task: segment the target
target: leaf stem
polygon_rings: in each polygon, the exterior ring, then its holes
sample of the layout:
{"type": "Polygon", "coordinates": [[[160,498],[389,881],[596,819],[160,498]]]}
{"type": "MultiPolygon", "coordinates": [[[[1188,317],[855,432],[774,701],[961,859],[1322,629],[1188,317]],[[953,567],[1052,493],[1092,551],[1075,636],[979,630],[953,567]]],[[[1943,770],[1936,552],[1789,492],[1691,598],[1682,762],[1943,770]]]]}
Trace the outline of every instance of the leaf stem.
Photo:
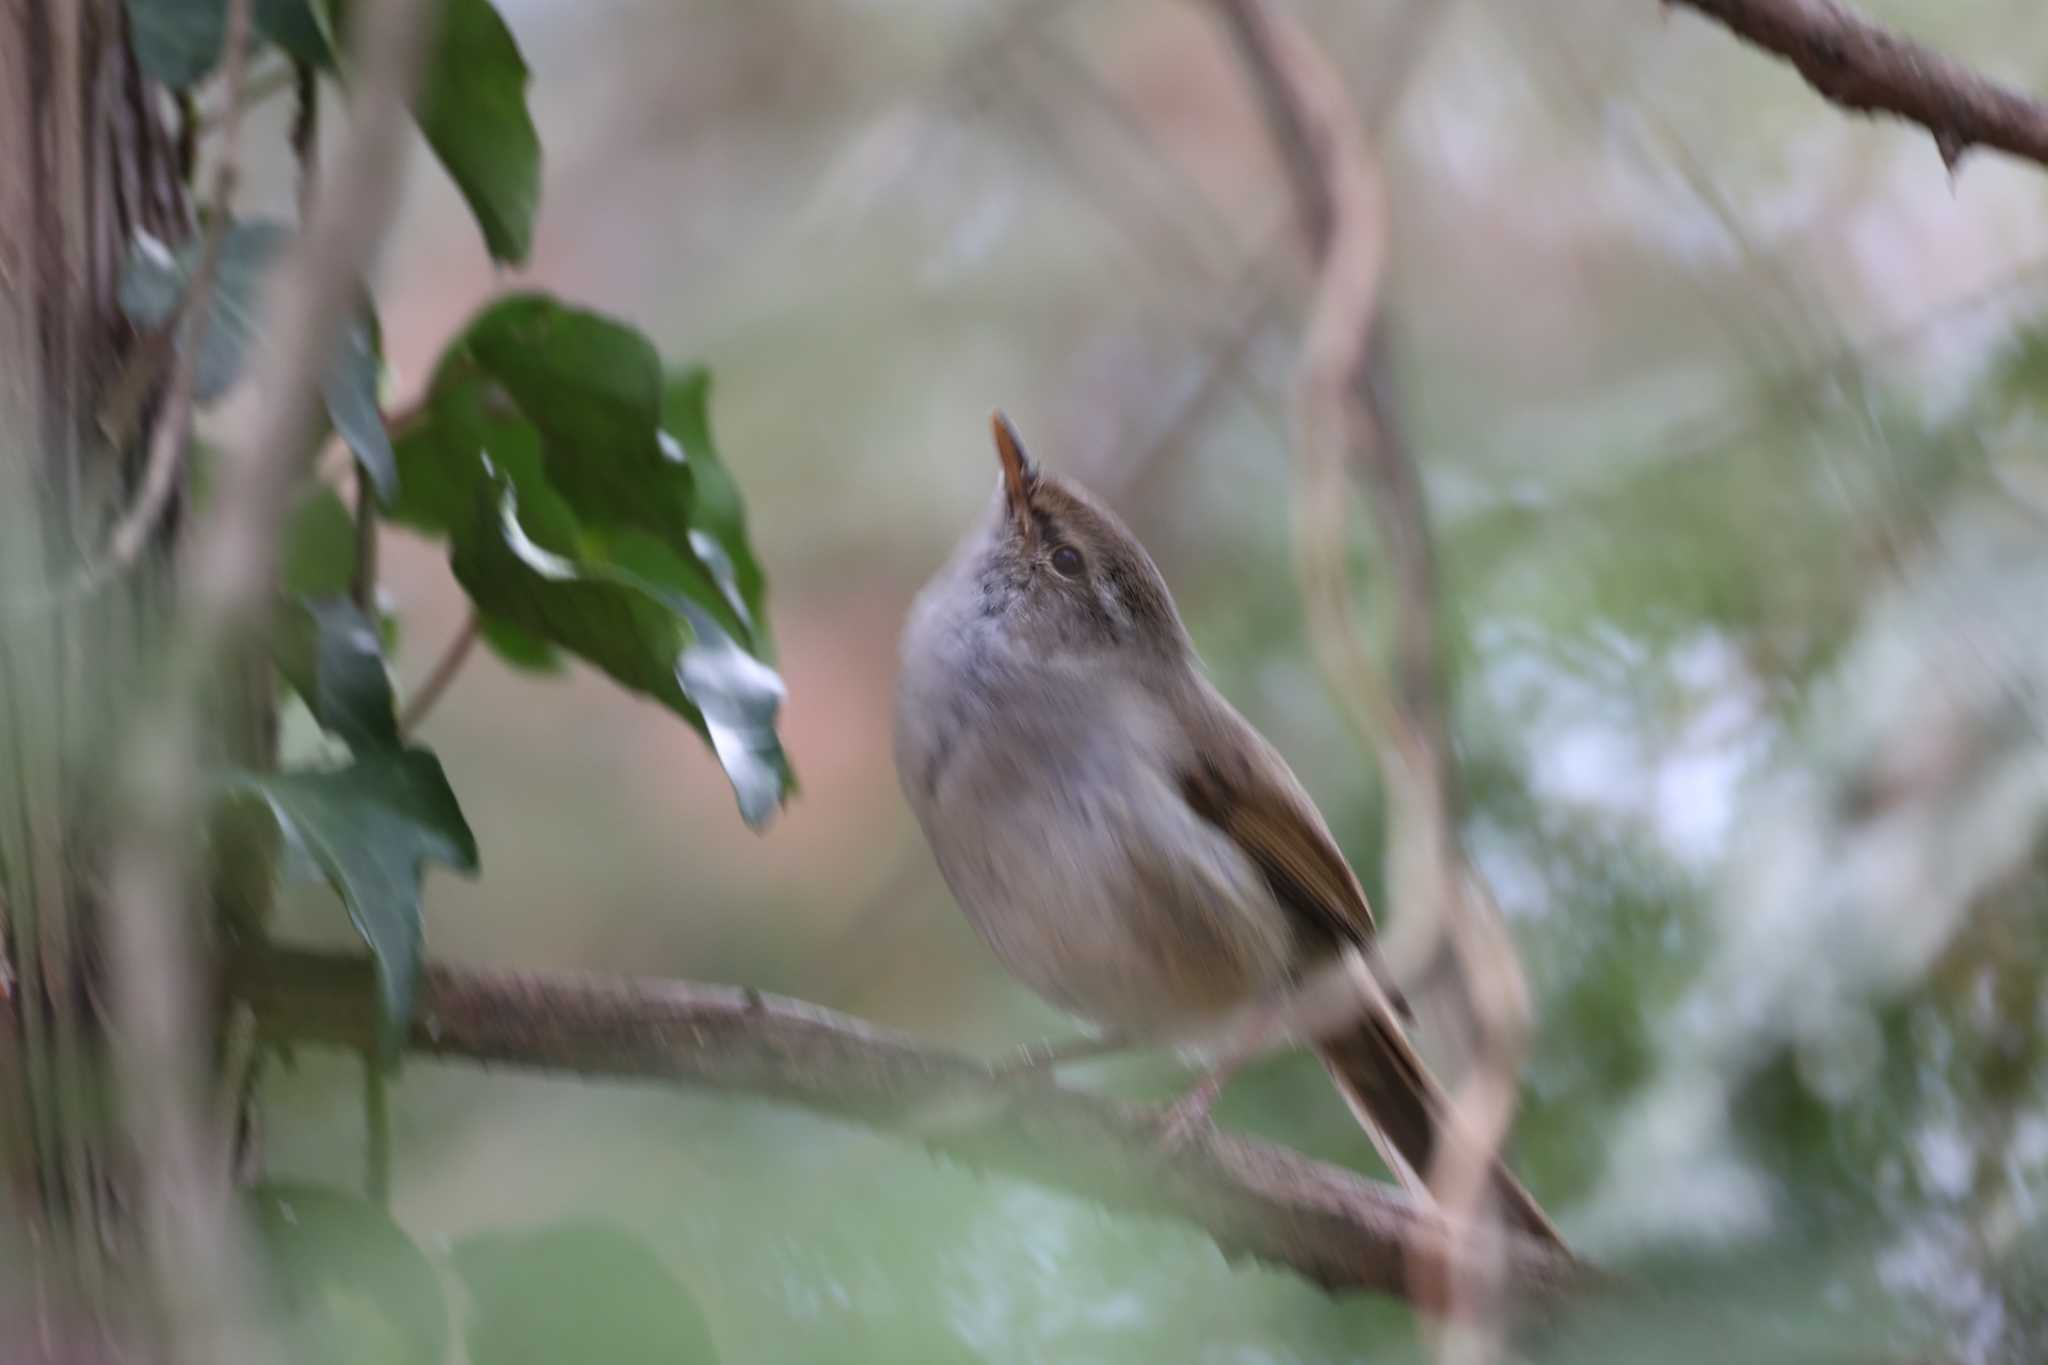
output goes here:
{"type": "Polygon", "coordinates": [[[480,616],[473,608],[419,690],[409,701],[400,717],[399,726],[401,735],[410,735],[429,713],[460,670],[472,649],[480,631],[480,616]]]}
{"type": "MultiPolygon", "coordinates": [[[[286,90],[293,89],[297,83],[297,74],[291,62],[264,69],[248,78],[239,107],[244,110],[286,90]]],[[[195,108],[190,122],[194,135],[210,134],[229,121],[231,113],[235,112],[234,101],[209,111],[195,108]]]]}
{"type": "Polygon", "coordinates": [[[388,1208],[390,1199],[391,1165],[391,1131],[387,1078],[384,1069],[373,1050],[364,1053],[366,1145],[366,1199],[381,1208],[388,1208]]]}
{"type": "Polygon", "coordinates": [[[367,471],[358,463],[355,470],[357,493],[355,514],[356,548],[356,562],[351,587],[352,599],[365,616],[374,620],[376,586],[378,578],[378,529],[375,493],[367,471]]]}

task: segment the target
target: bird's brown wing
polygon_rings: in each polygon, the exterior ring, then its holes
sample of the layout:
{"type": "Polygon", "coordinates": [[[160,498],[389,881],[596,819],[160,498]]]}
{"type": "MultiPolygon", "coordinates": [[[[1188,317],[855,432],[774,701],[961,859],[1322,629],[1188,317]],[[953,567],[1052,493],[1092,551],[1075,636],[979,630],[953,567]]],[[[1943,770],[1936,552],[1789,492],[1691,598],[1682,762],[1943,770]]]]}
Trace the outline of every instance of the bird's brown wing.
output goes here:
{"type": "MultiPolygon", "coordinates": [[[[1271,747],[1239,717],[1227,711],[1198,758],[1180,774],[1181,793],[1196,813],[1229,836],[1257,866],[1278,901],[1312,940],[1326,938],[1332,951],[1345,944],[1368,944],[1375,927],[1363,890],[1317,812],[1276,753],[1265,763],[1258,758],[1271,747]]],[[[1407,1039],[1396,1015],[1377,1009],[1338,1037],[1322,1040],[1317,1049],[1338,1088],[1398,1180],[1422,1193],[1451,1111],[1450,1101],[1407,1039]]],[[[1502,1216],[1521,1231],[1561,1245],[1561,1239],[1543,1211],[1498,1158],[1492,1161],[1494,1193],[1502,1216]]],[[[1389,988],[1390,1003],[1404,1017],[1407,1005],[1389,988]]]]}
{"type": "MultiPolygon", "coordinates": [[[[1229,836],[1262,873],[1280,904],[1297,918],[1299,927],[1335,946],[1369,941],[1375,930],[1371,909],[1358,881],[1307,796],[1297,788],[1273,779],[1271,766],[1204,755],[1180,774],[1181,794],[1195,812],[1229,836]]],[[[1265,743],[1253,734],[1248,742],[1265,743]]]]}

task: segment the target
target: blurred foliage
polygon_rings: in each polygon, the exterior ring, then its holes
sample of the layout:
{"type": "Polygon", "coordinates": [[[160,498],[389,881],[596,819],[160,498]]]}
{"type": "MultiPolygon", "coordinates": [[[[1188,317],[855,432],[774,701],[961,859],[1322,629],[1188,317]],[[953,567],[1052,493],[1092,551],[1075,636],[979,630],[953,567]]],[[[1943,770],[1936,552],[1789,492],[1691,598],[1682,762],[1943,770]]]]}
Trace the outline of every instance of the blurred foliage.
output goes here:
{"type": "Polygon", "coordinates": [[[262,1185],[248,1192],[263,1263],[282,1329],[277,1335],[292,1359],[322,1365],[433,1365],[444,1358],[450,1339],[446,1298],[435,1266],[380,1209],[344,1192],[290,1182],[262,1185]]]}
{"type": "MultiPolygon", "coordinates": [[[[1638,1291],[1576,1305],[1515,1343],[1526,1360],[2027,1361],[2048,1355],[2048,1093],[2043,1092],[2042,639],[2048,588],[2048,328],[2039,323],[2048,192],[2027,168],[1971,158],[1950,187],[1922,133],[1844,118],[1786,72],[1691,18],[1586,0],[1529,20],[1495,5],[1447,12],[1383,138],[1394,218],[1389,293],[1405,422],[1431,488],[1471,847],[1509,916],[1539,1006],[1513,1160],[1574,1241],[1638,1291]]],[[[1292,588],[1284,466],[1296,318],[1277,263],[1279,193],[1201,8],[1138,0],[1099,5],[620,5],[598,23],[572,5],[464,2],[450,16],[421,125],[457,188],[421,186],[361,337],[430,376],[384,506],[435,549],[392,538],[385,579],[429,623],[480,604],[492,658],[524,668],[592,663],[666,710],[473,665],[433,732],[493,863],[479,884],[433,884],[436,950],[476,960],[672,973],[796,991],[990,1050],[1063,1025],[995,972],[910,844],[886,758],[893,635],[905,602],[988,492],[985,409],[1018,411],[1041,459],[1103,487],[1159,558],[1218,682],[1293,761],[1382,903],[1383,801],[1362,749],[1320,692],[1292,588]],[[676,714],[708,728],[746,809],[780,796],[780,724],[820,751],[809,800],[759,849],[730,839],[730,809],[665,738],[676,714]],[[744,521],[709,421],[704,370],[663,370],[656,343],[717,370],[718,434],[749,492],[744,521]],[[537,292],[487,306],[499,260],[530,260],[537,292]],[[773,568],[779,642],[768,639],[762,565],[773,568]],[[706,641],[720,667],[675,672],[706,641]]],[[[731,1360],[1398,1361],[1428,1354],[1406,1311],[1225,1262],[1191,1229],[1119,1218],[812,1117],[716,1096],[517,1078],[421,1062],[395,1086],[396,1224],[450,1256],[376,1252],[411,1271],[364,1319],[416,1320],[408,1296],[462,1281],[460,1321],[472,1361],[646,1351],[731,1360]]],[[[317,492],[296,513],[286,577],[301,602],[286,671],[334,743],[382,745],[387,702],[319,617],[355,577],[351,512],[317,492]]],[[[336,1059],[308,1057],[266,1089],[269,1170],[327,1177],[360,1161],[359,1076],[336,1059]]],[[[1312,1060],[1260,1065],[1224,1096],[1219,1120],[1370,1171],[1373,1160],[1312,1060]]],[[[2048,24],[2011,10],[1901,3],[1876,12],[2026,86],[2048,83],[2048,24]]],[[[151,69],[196,81],[217,60],[219,2],[129,0],[151,69]]],[[[1360,86],[1382,76],[1398,7],[1302,3],[1360,86]]],[[[1163,1096],[1182,1076],[1156,1057],[1078,1071],[1079,1083],[1163,1096]]],[[[289,903],[277,932],[329,933],[331,907],[289,903]]],[[[1385,610],[1359,509],[1358,586],[1370,612],[1385,610]]],[[[447,1342],[386,1323],[389,1343],[447,1342]]]]}
{"type": "Polygon", "coordinates": [[[538,1365],[583,1357],[628,1365],[714,1365],[719,1360],[701,1310],[645,1247],[615,1228],[589,1223],[556,1225],[533,1232],[479,1234],[455,1246],[451,1258],[469,1297],[468,1358],[475,1365],[538,1365]]]}

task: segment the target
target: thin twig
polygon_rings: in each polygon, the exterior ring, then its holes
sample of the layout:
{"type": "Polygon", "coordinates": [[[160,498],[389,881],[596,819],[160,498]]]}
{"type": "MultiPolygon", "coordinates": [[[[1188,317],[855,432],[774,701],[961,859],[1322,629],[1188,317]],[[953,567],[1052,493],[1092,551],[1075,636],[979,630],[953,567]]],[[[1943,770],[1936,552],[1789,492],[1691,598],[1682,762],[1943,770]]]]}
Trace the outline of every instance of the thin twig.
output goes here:
{"type": "MultiPolygon", "coordinates": [[[[1002,1080],[983,1062],[807,1004],[734,987],[603,975],[499,972],[429,962],[423,973],[409,1050],[430,1056],[580,1075],[657,1080],[763,1097],[907,1137],[975,1168],[1007,1173],[1125,1211],[1174,1218],[1201,1227],[1232,1258],[1250,1257],[1291,1270],[1326,1288],[1409,1296],[1414,1262],[1470,1254],[1467,1240],[1397,1189],[1280,1147],[1207,1129],[1168,1149],[1158,1140],[1163,1111],[1071,1091],[1045,1079],[1002,1080]]],[[[375,1028],[370,964],[358,956],[273,950],[237,964],[235,988],[273,1041],[365,1049],[375,1028]]],[[[1514,1233],[1492,1231],[1514,1291],[1532,1301],[1601,1278],[1556,1249],[1514,1233]]]]}
{"type": "MultiPolygon", "coordinates": [[[[202,713],[223,662],[237,659],[268,618],[285,510],[309,453],[316,385],[395,197],[398,163],[427,11],[407,0],[365,0],[351,10],[354,41],[350,134],[319,212],[277,270],[254,390],[260,400],[245,437],[224,448],[218,484],[186,542],[174,636],[150,704],[139,710],[123,775],[124,818],[109,861],[109,960],[123,1117],[149,1158],[141,1163],[147,1243],[170,1311],[161,1340],[164,1359],[214,1362],[257,1353],[244,1338],[255,1322],[233,1301],[248,1269],[232,1223],[226,1175],[230,1136],[215,1130],[205,1064],[210,1052],[202,1005],[201,924],[187,893],[196,868],[202,713]]],[[[242,88],[251,0],[231,0],[227,48],[231,89],[242,88]]],[[[232,161],[232,135],[222,155],[232,161]]]]}
{"type": "Polygon", "coordinates": [[[458,674],[471,652],[480,632],[480,615],[472,609],[417,692],[409,700],[398,722],[401,735],[410,735],[431,711],[458,674]]]}
{"type": "Polygon", "coordinates": [[[1991,80],[1919,43],[1869,21],[1835,0],[1668,0],[1708,16],[1753,45],[1783,57],[1827,100],[1845,109],[1868,114],[1887,114],[1923,126],[1932,134],[1941,157],[1951,170],[1967,150],[1981,144],[2048,166],[2048,103],[1991,80]]]}
{"type": "Polygon", "coordinates": [[[318,140],[319,90],[317,72],[311,63],[295,60],[292,69],[295,98],[295,109],[289,140],[299,172],[298,202],[301,220],[310,215],[318,174],[318,140]]]}
{"type": "MultiPolygon", "coordinates": [[[[255,74],[248,80],[243,107],[246,109],[293,88],[296,78],[293,65],[287,62],[279,65],[270,66],[255,74]]],[[[195,131],[200,134],[212,133],[222,127],[229,117],[232,105],[224,104],[220,109],[199,111],[195,115],[195,131]]]]}

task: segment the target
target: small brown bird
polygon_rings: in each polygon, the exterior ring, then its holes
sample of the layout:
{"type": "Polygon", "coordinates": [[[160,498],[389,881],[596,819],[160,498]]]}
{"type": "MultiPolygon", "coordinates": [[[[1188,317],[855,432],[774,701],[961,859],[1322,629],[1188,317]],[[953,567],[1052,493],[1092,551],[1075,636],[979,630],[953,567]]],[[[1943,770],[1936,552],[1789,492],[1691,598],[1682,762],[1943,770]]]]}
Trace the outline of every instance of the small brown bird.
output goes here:
{"type": "MultiPolygon", "coordinates": [[[[1002,961],[1032,989],[1124,1039],[1157,1039],[1286,993],[1348,945],[1369,946],[1375,926],[1365,895],[1310,798],[1281,756],[1209,683],[1161,575],[1131,532],[1082,488],[1035,468],[1000,413],[993,425],[1002,474],[989,510],[918,597],[903,640],[894,750],[901,783],[955,898],[1002,961]]],[[[1430,1172],[1451,1108],[1389,1009],[1379,1009],[1316,1045],[1336,1084],[1397,1174],[1407,1181],[1430,1172]]],[[[1558,1236],[1537,1203],[1496,1160],[1496,1200],[1508,1223],[1552,1241],[1558,1236]]],[[[1205,1112],[1212,1085],[1195,1102],[1205,1112]]]]}

